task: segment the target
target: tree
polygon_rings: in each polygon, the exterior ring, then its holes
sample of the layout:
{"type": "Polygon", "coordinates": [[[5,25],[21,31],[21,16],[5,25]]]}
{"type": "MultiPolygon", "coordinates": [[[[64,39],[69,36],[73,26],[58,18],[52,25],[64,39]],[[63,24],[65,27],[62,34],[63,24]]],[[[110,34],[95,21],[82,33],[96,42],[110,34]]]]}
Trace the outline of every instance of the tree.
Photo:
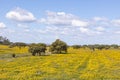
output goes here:
{"type": "Polygon", "coordinates": [[[112,44],[111,47],[115,49],[118,49],[120,47],[116,44],[112,44]]]}
{"type": "Polygon", "coordinates": [[[10,39],[5,38],[7,37],[0,36],[0,44],[7,45],[11,44],[12,43],[8,40],[10,39]]]}
{"type": "Polygon", "coordinates": [[[86,49],[87,47],[88,49],[88,45],[82,45],[82,48],[86,49]]]}
{"type": "Polygon", "coordinates": [[[56,41],[52,43],[50,47],[50,51],[53,53],[67,53],[67,44],[59,39],[56,40],[56,41]]]}
{"type": "Polygon", "coordinates": [[[26,47],[28,45],[26,43],[20,42],[15,42],[17,43],[13,43],[9,46],[10,48],[15,47],[19,47],[21,50],[22,47],[26,47]]]}
{"type": "Polygon", "coordinates": [[[42,55],[43,52],[45,55],[46,48],[46,44],[42,43],[38,43],[40,44],[33,44],[29,45],[29,50],[27,50],[31,53],[32,53],[33,56],[38,55],[42,55]]]}
{"type": "Polygon", "coordinates": [[[74,45],[72,46],[74,49],[78,49],[82,47],[81,45],[74,45]]]}
{"type": "Polygon", "coordinates": [[[105,49],[105,45],[99,45],[95,47],[99,50],[101,50],[105,49]]]}
{"type": "Polygon", "coordinates": [[[88,45],[88,48],[93,51],[95,51],[95,46],[93,45],[88,45]]]}

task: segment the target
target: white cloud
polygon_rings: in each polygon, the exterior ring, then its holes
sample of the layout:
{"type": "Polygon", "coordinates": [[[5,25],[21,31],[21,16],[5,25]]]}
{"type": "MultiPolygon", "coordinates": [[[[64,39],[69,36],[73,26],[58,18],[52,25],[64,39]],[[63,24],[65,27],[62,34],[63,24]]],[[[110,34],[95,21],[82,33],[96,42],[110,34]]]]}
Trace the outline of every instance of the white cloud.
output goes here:
{"type": "Polygon", "coordinates": [[[15,30],[11,29],[7,29],[6,32],[12,34],[10,33],[15,33],[15,30]]]}
{"type": "Polygon", "coordinates": [[[85,27],[89,25],[88,22],[83,21],[79,20],[72,20],[72,26],[76,26],[85,27]]]}
{"type": "MultiPolygon", "coordinates": [[[[34,25],[31,25],[31,27],[27,27],[29,26],[25,24],[27,23],[22,23],[17,24],[18,28],[21,27],[23,28],[20,28],[21,31],[18,30],[20,29],[16,29],[15,31],[17,32],[12,31],[8,31],[11,32],[13,34],[17,35],[18,33],[22,35],[23,34],[28,35],[27,37],[31,35],[32,36],[39,34],[38,36],[41,38],[41,36],[44,42],[45,38],[47,38],[46,41],[50,36],[51,38],[51,39],[56,36],[57,37],[61,38],[61,37],[66,39],[70,39],[71,37],[71,42],[74,37],[80,40],[81,39],[89,37],[91,38],[95,37],[99,37],[100,35],[100,38],[102,34],[107,35],[111,33],[111,32],[115,34],[113,34],[114,36],[117,32],[117,34],[119,33],[120,35],[120,28],[118,27],[114,27],[114,25],[120,25],[120,20],[118,19],[112,20],[102,17],[95,17],[91,19],[79,18],[79,17],[72,14],[67,13],[63,12],[55,12],[47,11],[47,13],[46,17],[44,17],[39,20],[38,21],[44,26],[40,27],[39,26],[41,25],[37,24],[36,25],[36,29],[33,29],[34,25]],[[115,30],[116,30],[118,29],[118,30],[116,33],[115,30]],[[22,32],[24,33],[21,33],[22,32]]],[[[20,19],[16,20],[17,21],[20,19]]],[[[22,21],[24,22],[24,20],[22,21]]],[[[38,39],[37,37],[36,39],[38,39]]]]}
{"type": "Polygon", "coordinates": [[[97,29],[95,30],[100,31],[105,31],[105,28],[104,28],[100,26],[95,28],[97,29]]]}
{"type": "Polygon", "coordinates": [[[39,29],[41,30],[36,30],[34,31],[38,32],[42,34],[46,34],[47,32],[48,31],[44,30],[39,29]]]}
{"type": "Polygon", "coordinates": [[[116,20],[112,20],[111,23],[115,26],[120,26],[120,19],[114,19],[116,20]]]}
{"type": "Polygon", "coordinates": [[[80,26],[81,27],[88,26],[88,22],[80,20],[79,17],[73,15],[68,13],[62,12],[53,12],[47,11],[47,17],[46,18],[42,18],[38,21],[41,23],[42,23],[49,25],[60,26],[80,26]]]}
{"type": "Polygon", "coordinates": [[[82,33],[88,33],[90,31],[88,30],[90,29],[81,27],[80,30],[82,33]]]}
{"type": "MultiPolygon", "coordinates": [[[[102,27],[99,27],[95,29],[93,29],[85,27],[80,27],[79,29],[81,33],[79,33],[79,34],[83,33],[84,35],[93,36],[102,34],[104,30],[103,29],[102,27]]],[[[76,34],[78,32],[76,29],[76,34]]]]}
{"type": "Polygon", "coordinates": [[[24,32],[30,32],[30,30],[29,29],[25,29],[24,32]]]}
{"type": "Polygon", "coordinates": [[[59,31],[60,28],[56,27],[52,27],[54,26],[50,27],[46,27],[46,31],[50,32],[54,32],[59,31]]]}
{"type": "Polygon", "coordinates": [[[96,21],[107,21],[108,19],[104,17],[94,17],[93,20],[96,21]]]}
{"type": "Polygon", "coordinates": [[[64,12],[57,12],[58,16],[59,15],[65,16],[67,14],[64,12]]]}
{"type": "Polygon", "coordinates": [[[36,19],[32,13],[26,10],[19,8],[15,8],[14,10],[10,11],[6,14],[6,18],[16,21],[21,22],[32,22],[36,20],[36,19]]]}
{"type": "Polygon", "coordinates": [[[54,26],[50,27],[47,26],[47,27],[44,28],[46,29],[42,29],[34,30],[42,34],[47,34],[52,33],[56,34],[54,33],[59,33],[60,29],[60,28],[54,26]]]}
{"type": "Polygon", "coordinates": [[[2,22],[0,22],[0,29],[6,28],[6,25],[2,22]]]}
{"type": "Polygon", "coordinates": [[[48,33],[48,34],[50,33],[55,34],[68,35],[72,35],[79,34],[83,33],[87,35],[94,35],[104,33],[102,32],[106,30],[105,29],[104,27],[109,25],[107,24],[110,24],[109,20],[107,18],[101,17],[96,17],[92,18],[95,20],[85,19],[80,19],[79,17],[72,14],[67,13],[63,12],[55,12],[47,11],[47,14],[45,18],[41,18],[39,22],[42,24],[47,24],[47,26],[50,26],[42,30],[39,30],[40,33],[48,33]],[[64,27],[59,27],[62,26],[64,27]]]}
{"type": "Polygon", "coordinates": [[[18,27],[25,28],[25,29],[30,27],[26,26],[28,25],[23,24],[19,24],[21,23],[17,24],[18,27]]]}

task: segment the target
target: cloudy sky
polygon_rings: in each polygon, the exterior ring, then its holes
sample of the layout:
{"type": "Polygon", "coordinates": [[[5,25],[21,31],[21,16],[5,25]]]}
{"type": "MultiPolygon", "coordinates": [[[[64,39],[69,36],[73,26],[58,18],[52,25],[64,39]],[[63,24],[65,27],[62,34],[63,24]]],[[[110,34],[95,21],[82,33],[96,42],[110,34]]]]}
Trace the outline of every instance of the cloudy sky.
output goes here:
{"type": "Polygon", "coordinates": [[[54,41],[58,38],[68,43],[69,44],[120,44],[120,0],[0,0],[0,35],[6,37],[11,40],[9,41],[18,42],[23,42],[30,43],[37,42],[35,43],[41,42],[48,43],[48,44],[54,41]]]}

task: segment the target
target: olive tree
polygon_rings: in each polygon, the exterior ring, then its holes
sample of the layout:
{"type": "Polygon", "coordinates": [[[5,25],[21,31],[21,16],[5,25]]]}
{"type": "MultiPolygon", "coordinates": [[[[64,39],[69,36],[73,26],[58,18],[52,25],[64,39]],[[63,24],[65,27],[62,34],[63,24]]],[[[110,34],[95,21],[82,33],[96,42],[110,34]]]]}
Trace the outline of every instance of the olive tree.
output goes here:
{"type": "Polygon", "coordinates": [[[50,47],[50,51],[53,53],[67,53],[67,44],[59,39],[56,40],[56,41],[52,43],[50,47]]]}
{"type": "Polygon", "coordinates": [[[32,53],[33,56],[38,55],[40,55],[38,56],[42,55],[43,52],[45,55],[46,48],[46,44],[42,43],[38,43],[40,44],[33,44],[29,45],[29,48],[28,50],[31,54],[32,53]]]}

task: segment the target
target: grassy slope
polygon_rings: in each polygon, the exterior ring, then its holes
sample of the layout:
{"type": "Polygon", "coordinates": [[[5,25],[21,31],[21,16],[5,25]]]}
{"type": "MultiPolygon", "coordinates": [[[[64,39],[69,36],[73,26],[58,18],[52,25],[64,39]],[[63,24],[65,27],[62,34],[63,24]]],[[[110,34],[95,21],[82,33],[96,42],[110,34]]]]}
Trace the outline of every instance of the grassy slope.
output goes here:
{"type": "MultiPolygon", "coordinates": [[[[77,50],[69,48],[68,54],[55,54],[48,56],[32,56],[12,58],[0,58],[0,80],[120,80],[120,50],[105,50],[92,52],[89,50],[79,49],[77,50]]],[[[14,49],[13,49],[14,53],[19,53],[19,49],[14,48],[14,49]],[[15,49],[16,49],[16,51],[14,50],[15,49]]],[[[23,49],[23,50],[24,51],[20,50],[22,54],[27,53],[26,49],[23,49]]],[[[6,55],[8,50],[7,51],[6,49],[6,55]]],[[[2,52],[1,54],[3,55],[2,52]]]]}

